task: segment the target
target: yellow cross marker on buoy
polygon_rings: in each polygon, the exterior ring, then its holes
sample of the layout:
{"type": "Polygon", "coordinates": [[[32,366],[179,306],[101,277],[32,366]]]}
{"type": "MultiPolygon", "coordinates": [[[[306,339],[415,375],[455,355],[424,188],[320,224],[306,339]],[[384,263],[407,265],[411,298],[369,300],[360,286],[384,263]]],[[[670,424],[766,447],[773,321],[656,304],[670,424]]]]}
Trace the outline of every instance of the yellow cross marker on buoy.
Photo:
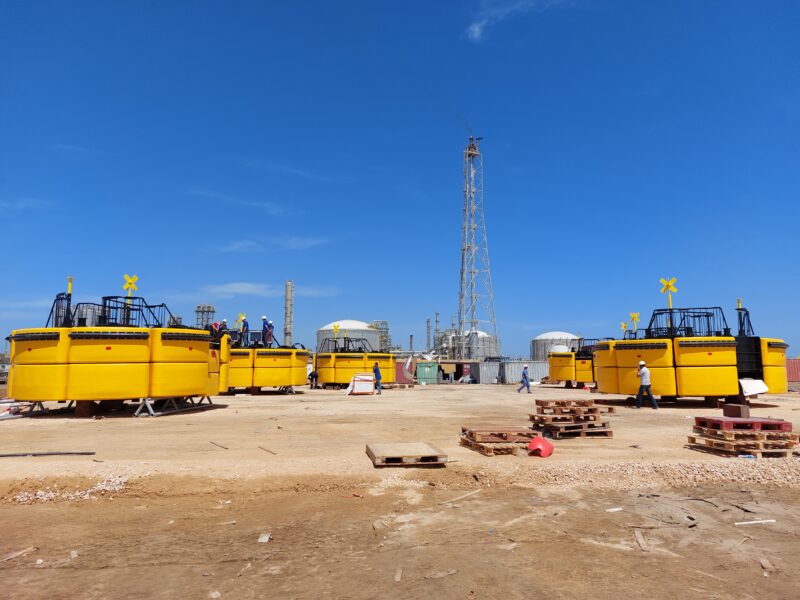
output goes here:
{"type": "Polygon", "coordinates": [[[621,329],[623,332],[627,331],[627,322],[621,322],[620,325],[621,329]]]}
{"type": "Polygon", "coordinates": [[[672,301],[671,297],[672,293],[677,293],[677,289],[674,284],[676,283],[677,278],[673,277],[668,280],[661,278],[660,283],[662,284],[661,293],[668,293],[668,305],[669,309],[672,309],[672,301]]]}
{"type": "Polygon", "coordinates": [[[636,312],[632,312],[628,314],[630,315],[630,321],[633,325],[633,329],[635,334],[636,333],[638,328],[637,324],[640,319],[640,313],[636,312]]]}
{"type": "Polygon", "coordinates": [[[241,331],[243,321],[246,319],[246,314],[240,312],[236,321],[236,328],[241,331]]]}
{"type": "Polygon", "coordinates": [[[336,339],[338,338],[338,334],[340,327],[338,324],[334,324],[332,328],[333,329],[334,339],[336,339]]]}
{"type": "Polygon", "coordinates": [[[125,283],[122,288],[127,291],[128,298],[132,296],[132,292],[138,290],[136,283],[139,279],[137,275],[129,276],[128,274],[124,274],[125,283]]]}

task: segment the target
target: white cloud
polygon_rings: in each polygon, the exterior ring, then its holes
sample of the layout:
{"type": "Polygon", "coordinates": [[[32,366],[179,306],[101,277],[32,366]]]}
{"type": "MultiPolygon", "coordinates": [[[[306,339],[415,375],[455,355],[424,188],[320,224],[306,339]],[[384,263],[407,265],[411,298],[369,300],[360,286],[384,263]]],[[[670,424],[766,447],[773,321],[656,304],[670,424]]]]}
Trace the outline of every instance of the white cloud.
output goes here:
{"type": "Polygon", "coordinates": [[[487,28],[518,14],[533,11],[544,11],[556,4],[563,2],[565,0],[484,0],[474,20],[467,28],[465,33],[469,40],[476,43],[482,41],[487,28]]]}
{"type": "Polygon", "coordinates": [[[240,158],[235,160],[241,165],[251,169],[262,171],[268,171],[286,174],[315,182],[330,183],[346,181],[348,179],[340,177],[323,175],[309,170],[281,163],[277,163],[269,160],[257,157],[251,158],[240,158]]]}
{"type": "Polygon", "coordinates": [[[282,296],[284,292],[284,287],[279,285],[258,283],[242,282],[232,282],[230,283],[203,286],[202,291],[208,295],[223,298],[232,298],[238,296],[252,296],[273,298],[282,296]]]}
{"type": "Polygon", "coordinates": [[[262,252],[268,249],[291,251],[301,251],[313,248],[329,243],[328,238],[321,238],[294,236],[288,236],[284,237],[274,237],[259,241],[251,240],[234,240],[220,247],[219,251],[227,253],[247,253],[262,252]]]}
{"type": "Polygon", "coordinates": [[[340,289],[333,287],[319,287],[297,286],[295,288],[295,295],[301,297],[333,297],[342,294],[340,289]]]}
{"type": "Polygon", "coordinates": [[[474,42],[478,42],[481,41],[483,35],[483,31],[488,22],[487,19],[481,19],[483,20],[476,21],[470,24],[466,32],[469,39],[474,42]]]}
{"type": "MultiPolygon", "coordinates": [[[[231,299],[238,296],[249,296],[269,298],[283,297],[285,290],[284,285],[247,282],[232,282],[228,283],[203,286],[200,291],[209,296],[224,299],[231,299]]],[[[321,287],[295,286],[295,295],[299,297],[332,297],[342,293],[335,287],[321,287]]]]}
{"type": "Polygon", "coordinates": [[[25,197],[4,201],[0,200],[0,211],[19,211],[35,209],[40,209],[48,207],[50,204],[47,202],[33,198],[25,197]]]}
{"type": "Polygon", "coordinates": [[[324,238],[310,238],[294,236],[287,237],[270,239],[270,242],[281,249],[290,250],[304,250],[326,244],[330,241],[324,238]]]}
{"type": "Polygon", "coordinates": [[[245,200],[225,194],[207,190],[191,190],[185,193],[191,196],[221,201],[226,203],[255,208],[262,210],[271,216],[285,216],[291,214],[282,205],[268,201],[255,201],[245,200]]]}
{"type": "Polygon", "coordinates": [[[259,252],[264,250],[263,246],[258,242],[250,240],[236,240],[231,242],[220,248],[220,252],[235,253],[259,252]]]}
{"type": "Polygon", "coordinates": [[[71,153],[76,154],[89,152],[88,148],[81,146],[72,144],[56,143],[51,143],[48,147],[52,150],[60,152],[71,153]]]}
{"type": "Polygon", "coordinates": [[[53,303],[53,298],[47,299],[43,298],[41,299],[14,301],[10,301],[0,300],[0,309],[22,309],[45,308],[50,308],[53,303]]]}

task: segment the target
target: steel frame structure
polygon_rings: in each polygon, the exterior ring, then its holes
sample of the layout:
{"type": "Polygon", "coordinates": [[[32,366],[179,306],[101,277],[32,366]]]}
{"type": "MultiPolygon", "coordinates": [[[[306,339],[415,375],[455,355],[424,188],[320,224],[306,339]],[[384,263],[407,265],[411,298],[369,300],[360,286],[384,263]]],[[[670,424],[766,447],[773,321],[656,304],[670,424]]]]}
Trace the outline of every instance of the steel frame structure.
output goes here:
{"type": "Polygon", "coordinates": [[[462,227],[458,323],[455,347],[456,359],[466,359],[473,358],[476,352],[478,324],[484,323],[488,333],[494,337],[499,346],[493,297],[493,292],[484,211],[483,176],[483,160],[477,144],[483,138],[470,136],[469,142],[464,151],[464,182],[463,193],[464,197],[462,227]]]}

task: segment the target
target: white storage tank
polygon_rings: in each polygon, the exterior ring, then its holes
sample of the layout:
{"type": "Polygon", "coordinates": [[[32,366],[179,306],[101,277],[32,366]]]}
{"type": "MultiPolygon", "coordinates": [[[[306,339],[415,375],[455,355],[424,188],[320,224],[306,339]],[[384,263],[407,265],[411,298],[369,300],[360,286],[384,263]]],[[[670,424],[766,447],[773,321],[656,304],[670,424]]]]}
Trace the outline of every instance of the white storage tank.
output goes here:
{"type": "Polygon", "coordinates": [[[570,349],[579,336],[562,331],[551,331],[536,336],[531,342],[531,360],[536,361],[547,361],[549,353],[553,346],[565,346],[570,349]]]}
{"type": "Polygon", "coordinates": [[[373,326],[366,322],[355,320],[340,320],[326,324],[317,331],[317,350],[319,350],[323,340],[329,338],[336,338],[340,339],[344,337],[355,338],[365,338],[373,351],[376,352],[381,348],[380,339],[380,332],[373,326]]]}

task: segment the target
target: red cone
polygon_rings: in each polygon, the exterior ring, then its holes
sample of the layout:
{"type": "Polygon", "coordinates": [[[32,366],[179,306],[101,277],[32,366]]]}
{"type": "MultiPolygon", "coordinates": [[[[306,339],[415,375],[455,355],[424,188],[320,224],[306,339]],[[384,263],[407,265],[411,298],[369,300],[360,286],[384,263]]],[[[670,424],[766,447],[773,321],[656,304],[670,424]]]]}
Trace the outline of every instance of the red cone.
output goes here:
{"type": "Polygon", "coordinates": [[[550,441],[543,437],[535,437],[530,442],[528,447],[530,454],[538,455],[544,458],[551,456],[554,450],[554,445],[550,441]]]}

